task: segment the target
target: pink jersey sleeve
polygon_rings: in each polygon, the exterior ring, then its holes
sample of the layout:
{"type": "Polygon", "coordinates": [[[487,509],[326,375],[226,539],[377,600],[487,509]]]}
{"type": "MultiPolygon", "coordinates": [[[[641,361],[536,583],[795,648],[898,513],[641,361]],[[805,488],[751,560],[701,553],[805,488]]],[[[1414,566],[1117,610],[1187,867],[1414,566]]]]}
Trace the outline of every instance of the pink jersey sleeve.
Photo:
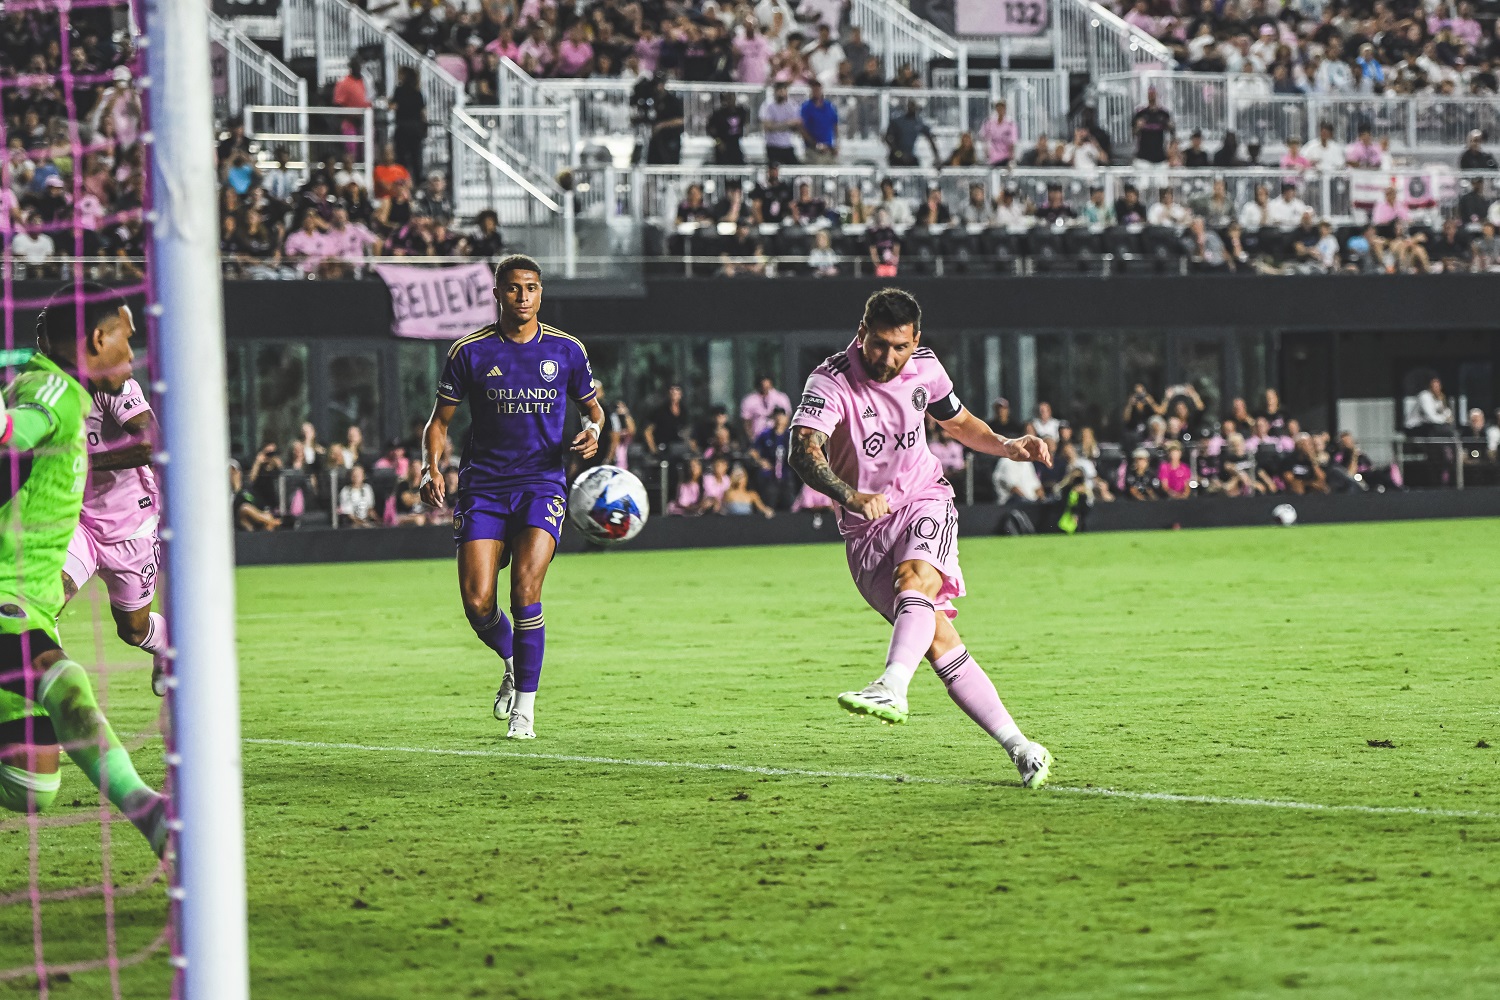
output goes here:
{"type": "Polygon", "coordinates": [[[95,402],[103,404],[103,409],[116,425],[123,429],[128,422],[145,413],[150,412],[150,408],[137,381],[133,378],[127,381],[118,395],[96,394],[95,402]]]}
{"type": "Polygon", "coordinates": [[[793,416],[792,426],[810,428],[831,436],[840,423],[844,421],[844,390],[837,376],[820,368],[814,370],[807,380],[803,394],[793,416]]]}
{"type": "Polygon", "coordinates": [[[950,420],[957,416],[963,406],[956,393],[954,385],[943,364],[931,353],[925,352],[919,360],[923,367],[923,379],[928,395],[927,413],[939,421],[950,420]]]}

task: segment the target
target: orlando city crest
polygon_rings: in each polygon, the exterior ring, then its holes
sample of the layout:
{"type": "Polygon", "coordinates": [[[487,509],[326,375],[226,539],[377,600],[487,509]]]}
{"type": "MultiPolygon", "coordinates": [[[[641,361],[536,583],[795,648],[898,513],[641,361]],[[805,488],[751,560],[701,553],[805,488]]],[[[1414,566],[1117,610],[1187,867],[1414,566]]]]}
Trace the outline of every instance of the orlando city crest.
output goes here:
{"type": "Polygon", "coordinates": [[[547,359],[540,362],[540,374],[545,381],[550,382],[554,380],[558,373],[558,365],[555,360],[547,359]]]}

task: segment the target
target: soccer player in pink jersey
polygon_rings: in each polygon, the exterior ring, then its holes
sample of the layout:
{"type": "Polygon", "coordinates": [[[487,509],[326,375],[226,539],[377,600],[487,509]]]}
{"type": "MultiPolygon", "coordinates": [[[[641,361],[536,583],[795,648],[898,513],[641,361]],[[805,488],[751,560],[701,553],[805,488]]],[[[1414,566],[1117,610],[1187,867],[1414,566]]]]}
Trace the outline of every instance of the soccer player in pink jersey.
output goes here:
{"type": "Polygon", "coordinates": [[[1027,788],[1040,787],[1047,779],[1052,761],[1049,750],[1024,736],[1001,701],[991,680],[968,653],[951,621],[957,614],[951,602],[965,593],[957,552],[957,518],[953,491],[926,442],[924,419],[930,413],[952,438],[971,450],[1021,461],[1052,462],[1047,444],[1037,437],[1003,438],[963,407],[942,364],[931,350],[921,346],[921,310],[915,298],[903,290],[886,288],[870,296],[855,340],[845,352],[828,358],[809,377],[793,421],[791,463],[806,483],[840,504],[840,527],[853,580],[866,602],[894,625],[883,675],[862,690],[843,693],[838,700],[845,709],[898,724],[908,720],[907,688],[923,658],[930,661],[955,703],[1005,748],[1027,788]]]}
{"type": "Polygon", "coordinates": [[[149,435],[152,412],[137,381],[132,378],[116,393],[95,391],[85,426],[90,467],[80,519],[68,549],[63,574],[64,594],[69,601],[92,576],[99,575],[106,586],[119,639],[153,654],[152,691],[159,696],[165,695],[168,641],[165,617],[150,610],[155,596],[159,551],[157,536],[159,497],[151,466],[152,446],[149,435]]]}

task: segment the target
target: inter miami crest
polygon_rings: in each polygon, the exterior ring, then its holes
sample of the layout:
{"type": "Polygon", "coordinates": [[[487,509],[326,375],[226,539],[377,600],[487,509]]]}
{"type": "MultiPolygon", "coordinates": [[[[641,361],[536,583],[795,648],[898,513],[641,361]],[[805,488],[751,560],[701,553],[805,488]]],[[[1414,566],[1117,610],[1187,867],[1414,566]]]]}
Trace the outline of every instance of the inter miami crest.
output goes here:
{"type": "Polygon", "coordinates": [[[540,372],[541,376],[545,381],[550,382],[554,380],[558,373],[558,364],[555,360],[547,359],[540,362],[540,372]]]}
{"type": "Polygon", "coordinates": [[[929,399],[927,389],[922,386],[917,386],[912,393],[912,404],[917,411],[923,411],[926,407],[929,399]]]}

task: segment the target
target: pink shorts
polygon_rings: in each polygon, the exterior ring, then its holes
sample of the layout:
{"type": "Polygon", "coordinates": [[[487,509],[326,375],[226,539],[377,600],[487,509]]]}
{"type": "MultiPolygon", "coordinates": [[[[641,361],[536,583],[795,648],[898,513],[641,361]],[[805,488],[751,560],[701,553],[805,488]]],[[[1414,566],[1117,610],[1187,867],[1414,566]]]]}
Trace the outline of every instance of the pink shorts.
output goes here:
{"type": "Polygon", "coordinates": [[[154,534],[114,543],[98,543],[87,529],[79,524],[69,545],[63,570],[80,590],[89,579],[97,574],[105,583],[112,608],[123,611],[133,611],[150,605],[154,599],[159,553],[159,546],[154,534]]]}
{"type": "Polygon", "coordinates": [[[894,575],[899,564],[911,560],[921,560],[933,565],[942,576],[942,586],[934,602],[938,610],[952,618],[958,615],[950,600],[965,595],[964,582],[959,564],[957,538],[958,518],[952,499],[944,498],[917,499],[872,523],[845,539],[848,564],[856,586],[869,605],[888,620],[892,619],[896,595],[894,575]]]}

